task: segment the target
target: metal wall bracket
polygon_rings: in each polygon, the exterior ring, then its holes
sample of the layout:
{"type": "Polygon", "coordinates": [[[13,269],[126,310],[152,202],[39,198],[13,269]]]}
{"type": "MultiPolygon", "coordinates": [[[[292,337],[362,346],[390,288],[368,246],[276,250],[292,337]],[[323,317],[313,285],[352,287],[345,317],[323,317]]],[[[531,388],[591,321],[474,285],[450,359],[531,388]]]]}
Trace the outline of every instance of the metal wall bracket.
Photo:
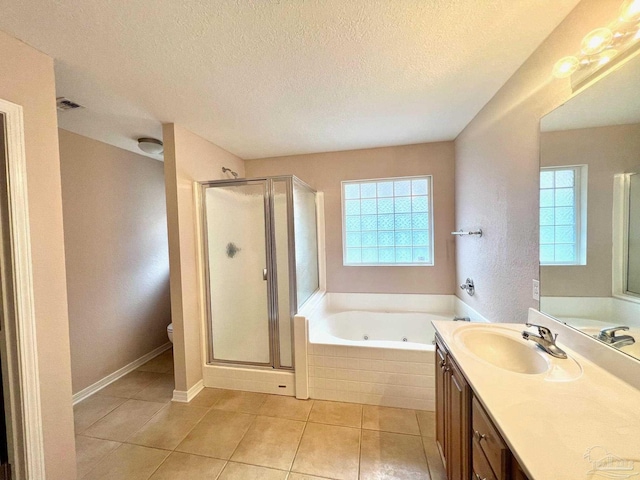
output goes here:
{"type": "Polygon", "coordinates": [[[478,230],[474,231],[461,231],[463,230],[451,232],[452,235],[459,236],[475,236],[482,237],[483,231],[482,233],[482,229],[479,228],[478,230]]]}

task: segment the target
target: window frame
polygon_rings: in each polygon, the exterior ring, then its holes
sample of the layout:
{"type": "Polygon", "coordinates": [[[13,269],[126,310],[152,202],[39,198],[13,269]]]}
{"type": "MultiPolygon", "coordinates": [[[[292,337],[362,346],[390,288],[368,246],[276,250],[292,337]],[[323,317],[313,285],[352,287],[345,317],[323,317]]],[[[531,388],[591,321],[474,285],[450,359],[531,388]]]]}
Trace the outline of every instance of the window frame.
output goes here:
{"type": "MultiPolygon", "coordinates": [[[[341,214],[342,236],[342,265],[347,267],[435,267],[434,249],[435,237],[434,226],[433,203],[433,175],[429,174],[427,175],[420,175],[376,178],[347,180],[341,181],[341,214]],[[345,195],[345,185],[385,182],[391,182],[417,179],[426,180],[428,192],[426,196],[428,197],[428,204],[427,208],[428,216],[428,224],[427,226],[429,243],[426,248],[428,249],[430,261],[422,263],[395,263],[383,263],[379,262],[375,263],[349,263],[347,260],[347,249],[346,238],[348,233],[346,228],[345,195]]],[[[396,196],[394,191],[394,195],[390,197],[378,197],[377,193],[375,198],[400,198],[403,196],[396,196]]],[[[395,244],[395,238],[392,248],[399,248],[395,244]]],[[[410,195],[409,198],[413,197],[415,195],[410,195]]]]}
{"type": "MultiPolygon", "coordinates": [[[[538,190],[539,197],[538,208],[538,239],[539,245],[538,250],[539,264],[544,267],[565,266],[585,266],[587,263],[587,199],[588,177],[588,165],[558,165],[554,166],[541,166],[539,171],[550,171],[573,170],[574,174],[574,211],[575,223],[574,227],[575,243],[575,256],[576,260],[572,262],[562,262],[558,261],[544,262],[541,257],[541,249],[542,245],[558,245],[557,243],[549,244],[543,244],[541,241],[541,227],[545,226],[540,224],[540,213],[541,207],[540,197],[542,189],[540,182],[538,190]]],[[[556,224],[554,219],[553,227],[555,228],[556,224]]],[[[552,190],[556,191],[555,185],[552,190]]]]}

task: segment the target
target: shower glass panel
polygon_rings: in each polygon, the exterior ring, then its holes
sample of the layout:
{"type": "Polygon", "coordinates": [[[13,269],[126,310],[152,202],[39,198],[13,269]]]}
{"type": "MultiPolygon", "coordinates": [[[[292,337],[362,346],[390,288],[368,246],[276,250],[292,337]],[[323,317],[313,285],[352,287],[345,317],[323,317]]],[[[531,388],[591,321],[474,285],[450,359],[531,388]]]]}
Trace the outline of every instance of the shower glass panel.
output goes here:
{"type": "Polygon", "coordinates": [[[220,361],[269,365],[271,363],[270,348],[270,327],[268,319],[268,288],[263,273],[267,265],[265,210],[265,182],[247,182],[240,184],[205,189],[207,249],[210,299],[209,306],[212,335],[213,359],[220,361]]]}
{"type": "Polygon", "coordinates": [[[277,279],[278,331],[278,341],[280,367],[293,367],[292,342],[292,311],[290,285],[290,267],[289,254],[290,240],[288,214],[289,209],[288,200],[288,186],[290,182],[283,180],[273,180],[273,229],[275,245],[275,255],[277,279]]]}
{"type": "Polygon", "coordinates": [[[316,194],[296,178],[293,178],[293,197],[295,216],[295,245],[296,267],[297,297],[297,308],[300,308],[319,287],[318,256],[316,202],[316,194]]]}
{"type": "Polygon", "coordinates": [[[224,180],[200,183],[203,232],[207,296],[208,362],[259,366],[293,370],[293,317],[299,308],[318,288],[316,205],[316,192],[293,176],[251,179],[224,180]]]}

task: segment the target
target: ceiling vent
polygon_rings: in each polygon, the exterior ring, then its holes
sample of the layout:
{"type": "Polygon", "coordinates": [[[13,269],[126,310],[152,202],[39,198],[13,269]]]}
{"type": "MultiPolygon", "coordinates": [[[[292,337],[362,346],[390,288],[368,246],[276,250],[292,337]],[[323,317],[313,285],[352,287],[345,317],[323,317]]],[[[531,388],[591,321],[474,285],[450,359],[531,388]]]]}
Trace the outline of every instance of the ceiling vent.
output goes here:
{"type": "Polygon", "coordinates": [[[62,111],[72,110],[80,108],[85,108],[79,104],[72,101],[64,97],[58,97],[56,100],[57,110],[62,111]]]}

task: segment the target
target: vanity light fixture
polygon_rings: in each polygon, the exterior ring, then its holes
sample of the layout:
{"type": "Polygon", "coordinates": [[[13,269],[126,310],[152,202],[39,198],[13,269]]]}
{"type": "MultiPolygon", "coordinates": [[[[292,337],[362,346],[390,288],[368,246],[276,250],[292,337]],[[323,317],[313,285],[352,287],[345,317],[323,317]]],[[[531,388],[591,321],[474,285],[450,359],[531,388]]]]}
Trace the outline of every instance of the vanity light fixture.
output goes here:
{"type": "Polygon", "coordinates": [[[622,5],[619,20],[621,22],[627,23],[636,22],[640,21],[640,0],[626,0],[624,4],[622,5]]]}
{"type": "Polygon", "coordinates": [[[580,66],[580,61],[577,57],[573,56],[567,56],[559,60],[554,66],[553,71],[553,75],[557,78],[565,78],[571,76],[580,66]]]}
{"type": "Polygon", "coordinates": [[[138,146],[142,151],[146,153],[155,155],[163,153],[163,142],[154,138],[150,138],[144,137],[138,139],[138,146]]]}
{"type": "Polygon", "coordinates": [[[564,78],[571,77],[574,73],[579,72],[578,78],[571,78],[575,89],[584,84],[591,75],[616,58],[622,59],[624,53],[629,53],[632,47],[637,47],[640,39],[640,0],[626,0],[622,5],[616,20],[611,25],[593,30],[584,37],[581,43],[580,52],[575,55],[566,56],[558,60],[553,68],[553,76],[557,78],[564,78]]]}
{"type": "Polygon", "coordinates": [[[601,52],[606,48],[612,44],[614,36],[613,32],[607,28],[598,28],[586,35],[582,41],[581,46],[581,52],[586,56],[597,54],[601,52]]]}

